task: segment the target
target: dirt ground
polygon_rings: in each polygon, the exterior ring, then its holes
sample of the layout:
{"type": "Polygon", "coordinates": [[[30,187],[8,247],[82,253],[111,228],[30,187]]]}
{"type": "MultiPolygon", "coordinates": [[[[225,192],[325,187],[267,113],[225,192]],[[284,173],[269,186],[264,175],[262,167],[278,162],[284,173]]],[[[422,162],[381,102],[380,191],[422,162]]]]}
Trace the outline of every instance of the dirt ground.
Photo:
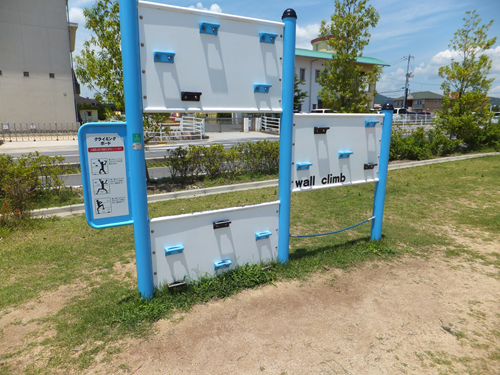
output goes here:
{"type": "MultiPolygon", "coordinates": [[[[432,257],[408,256],[389,262],[372,262],[349,272],[326,268],[309,280],[281,283],[243,292],[231,298],[197,306],[187,313],[156,323],[156,333],[148,340],[130,339],[121,343],[122,351],[114,356],[111,362],[98,360],[90,369],[73,373],[103,374],[371,374],[500,374],[500,271],[492,264],[463,256],[448,258],[438,251],[432,257]]],[[[58,292],[44,295],[40,300],[12,310],[0,319],[0,329],[4,329],[0,341],[0,353],[25,346],[35,339],[29,333],[37,328],[37,323],[14,325],[7,324],[20,318],[25,323],[58,311],[71,294],[67,288],[60,288],[58,292]]],[[[449,232],[456,240],[473,251],[493,257],[500,252],[500,237],[490,242],[462,234],[449,232]]],[[[22,367],[40,360],[35,349],[24,356],[22,367]]]]}

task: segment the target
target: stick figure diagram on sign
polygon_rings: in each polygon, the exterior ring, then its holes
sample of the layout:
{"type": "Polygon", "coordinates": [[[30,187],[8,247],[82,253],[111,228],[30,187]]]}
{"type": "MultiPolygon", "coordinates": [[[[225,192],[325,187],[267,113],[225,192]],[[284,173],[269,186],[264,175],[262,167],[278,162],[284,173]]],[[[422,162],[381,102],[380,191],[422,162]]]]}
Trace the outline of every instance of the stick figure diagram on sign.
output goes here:
{"type": "Polygon", "coordinates": [[[100,179],[95,179],[93,180],[94,194],[96,195],[109,194],[110,192],[110,186],[109,181],[108,179],[104,179],[98,178],[100,179]]]}
{"type": "Polygon", "coordinates": [[[95,175],[106,175],[109,173],[108,160],[103,158],[101,159],[102,158],[98,159],[92,159],[92,174],[95,175]]]}
{"type": "Polygon", "coordinates": [[[95,208],[96,214],[100,215],[103,214],[107,214],[111,213],[111,201],[108,197],[103,199],[95,199],[95,208]]]}

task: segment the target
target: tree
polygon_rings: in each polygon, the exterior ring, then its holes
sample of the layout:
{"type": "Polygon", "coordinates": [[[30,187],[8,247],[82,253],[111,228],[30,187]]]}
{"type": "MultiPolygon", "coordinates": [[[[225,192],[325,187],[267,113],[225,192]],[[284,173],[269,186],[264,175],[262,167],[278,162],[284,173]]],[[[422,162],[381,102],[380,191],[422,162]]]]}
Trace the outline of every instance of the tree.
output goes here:
{"type": "Polygon", "coordinates": [[[301,109],[302,104],[304,100],[308,95],[308,92],[301,90],[299,85],[303,84],[304,83],[303,79],[302,81],[298,78],[297,74],[295,74],[294,83],[294,111],[300,111],[301,109]]]}
{"type": "Polygon", "coordinates": [[[319,76],[319,82],[322,87],[319,93],[325,107],[337,112],[368,112],[367,104],[371,99],[366,92],[367,86],[376,82],[381,74],[381,68],[375,64],[372,71],[363,71],[362,66],[356,64],[357,57],[361,57],[364,47],[368,45],[370,36],[369,27],[375,27],[379,19],[379,14],[371,5],[367,6],[367,0],[335,0],[335,11],[329,24],[323,20],[320,27],[319,36],[327,38],[332,37],[327,42],[334,52],[332,59],[327,61],[319,76]]]}
{"type": "Polygon", "coordinates": [[[481,20],[475,11],[467,11],[462,28],[456,31],[449,47],[456,52],[457,59],[452,59],[451,64],[440,68],[438,73],[444,80],[441,86],[444,96],[441,111],[437,111],[437,124],[450,137],[460,139],[468,148],[475,149],[484,141],[485,129],[489,131],[486,126],[492,115],[489,111],[489,99],[487,95],[493,81],[488,76],[492,63],[491,59],[483,52],[491,47],[496,41],[496,37],[488,39],[487,32],[493,21],[481,25],[481,20]]]}
{"type": "Polygon", "coordinates": [[[75,57],[75,73],[81,83],[85,85],[90,89],[97,92],[95,96],[98,101],[105,99],[106,102],[114,104],[118,111],[124,111],[124,100],[123,77],[121,47],[120,21],[119,14],[119,5],[117,0],[98,0],[92,7],[83,9],[86,20],[85,27],[92,31],[91,39],[85,42],[80,56],[75,57]]]}

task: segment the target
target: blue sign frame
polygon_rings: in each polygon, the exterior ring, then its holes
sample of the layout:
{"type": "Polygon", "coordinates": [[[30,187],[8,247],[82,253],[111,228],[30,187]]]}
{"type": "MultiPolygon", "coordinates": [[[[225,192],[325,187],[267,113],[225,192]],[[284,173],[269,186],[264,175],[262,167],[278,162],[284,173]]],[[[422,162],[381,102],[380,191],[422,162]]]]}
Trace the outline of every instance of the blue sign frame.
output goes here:
{"type": "Polygon", "coordinates": [[[104,123],[88,123],[80,127],[78,134],[79,152],[81,168],[82,181],[86,218],[87,222],[92,228],[99,229],[134,224],[133,217],[130,205],[131,200],[130,181],[130,175],[127,163],[127,130],[126,123],[121,122],[113,123],[104,123]],[[123,160],[126,170],[127,196],[128,214],[124,215],[100,218],[94,216],[94,211],[92,195],[92,182],[90,179],[90,173],[91,167],[88,161],[88,152],[87,134],[116,134],[123,139],[123,143],[125,156],[125,160],[123,160]]]}

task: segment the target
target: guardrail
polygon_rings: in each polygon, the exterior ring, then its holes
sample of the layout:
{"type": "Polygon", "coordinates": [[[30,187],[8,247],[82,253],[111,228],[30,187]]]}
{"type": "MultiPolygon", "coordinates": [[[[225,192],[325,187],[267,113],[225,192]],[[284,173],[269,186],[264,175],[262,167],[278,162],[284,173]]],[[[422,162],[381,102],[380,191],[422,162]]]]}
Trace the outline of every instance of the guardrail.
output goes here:
{"type": "Polygon", "coordinates": [[[79,122],[61,122],[23,123],[0,123],[0,139],[5,142],[21,141],[52,140],[76,140],[78,131],[80,124],[79,122]]]}
{"type": "Polygon", "coordinates": [[[205,132],[205,118],[187,117],[183,117],[180,122],[178,126],[172,127],[171,126],[169,132],[164,132],[162,126],[159,132],[155,132],[145,131],[145,139],[149,139],[149,141],[154,141],[165,142],[171,140],[182,140],[203,139],[205,132]]]}
{"type": "Polygon", "coordinates": [[[243,118],[205,118],[205,126],[206,132],[238,132],[243,131],[243,118]]]}
{"type": "Polygon", "coordinates": [[[262,116],[261,121],[261,126],[260,131],[270,133],[276,134],[280,134],[280,118],[262,116]]]}

